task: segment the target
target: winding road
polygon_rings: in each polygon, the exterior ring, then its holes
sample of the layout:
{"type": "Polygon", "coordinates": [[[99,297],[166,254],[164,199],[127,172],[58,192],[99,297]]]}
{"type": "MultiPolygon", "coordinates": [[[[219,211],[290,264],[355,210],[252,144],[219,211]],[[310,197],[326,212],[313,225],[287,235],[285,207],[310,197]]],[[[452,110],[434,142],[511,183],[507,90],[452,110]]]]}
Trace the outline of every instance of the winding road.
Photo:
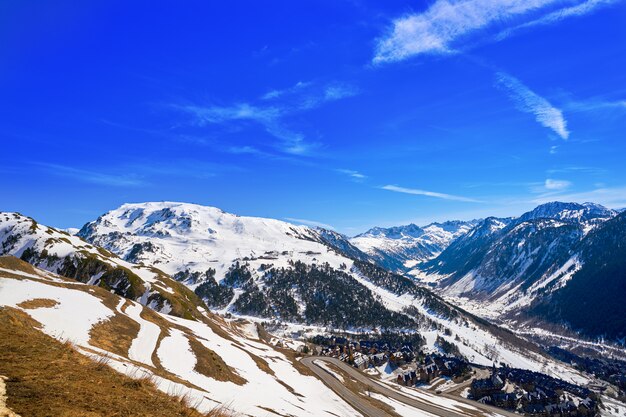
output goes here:
{"type": "MultiPolygon", "coordinates": [[[[337,394],[366,417],[377,417],[390,416],[384,411],[375,407],[362,397],[349,389],[335,377],[315,363],[315,361],[322,361],[337,367],[357,381],[363,384],[373,391],[412,407],[437,416],[448,417],[489,416],[496,415],[510,417],[519,417],[519,415],[500,409],[462,398],[443,393],[436,396],[455,401],[451,406],[447,407],[419,398],[407,395],[375,381],[355,368],[348,365],[335,358],[327,357],[305,357],[300,361],[306,366],[337,394]]],[[[427,395],[436,395],[433,393],[423,391],[427,395]]]]}

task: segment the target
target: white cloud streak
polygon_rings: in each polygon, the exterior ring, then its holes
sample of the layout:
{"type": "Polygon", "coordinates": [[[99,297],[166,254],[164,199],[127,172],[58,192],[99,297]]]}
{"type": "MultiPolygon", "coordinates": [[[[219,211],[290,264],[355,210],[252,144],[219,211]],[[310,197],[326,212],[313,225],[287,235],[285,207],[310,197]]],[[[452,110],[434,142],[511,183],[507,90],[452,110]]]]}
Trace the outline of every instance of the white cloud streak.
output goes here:
{"type": "Polygon", "coordinates": [[[516,104],[519,110],[534,115],[537,122],[546,127],[551,129],[563,139],[567,140],[570,133],[567,128],[567,123],[561,110],[553,106],[549,101],[535,93],[514,77],[502,72],[496,73],[496,84],[505,90],[516,104]]]}
{"type": "Polygon", "coordinates": [[[333,226],[323,223],[311,220],[295,218],[287,217],[283,219],[292,223],[298,224],[315,227],[318,227],[331,230],[335,230],[333,226]]]}
{"type": "Polygon", "coordinates": [[[388,34],[378,40],[373,61],[375,63],[380,63],[401,61],[410,57],[423,54],[442,54],[453,53],[472,42],[472,36],[482,31],[495,28],[501,31],[490,40],[502,40],[521,29],[534,26],[553,24],[570,17],[582,16],[601,6],[615,3],[621,0],[578,0],[578,4],[572,6],[570,2],[558,0],[437,0],[427,9],[420,13],[410,14],[394,20],[388,34]],[[504,25],[510,25],[505,29],[499,29],[504,25]]]}
{"type": "Polygon", "coordinates": [[[256,123],[262,126],[267,133],[280,140],[275,147],[282,152],[294,155],[303,155],[308,154],[320,145],[306,140],[305,135],[288,127],[284,119],[293,114],[315,109],[328,102],[340,100],[358,94],[359,90],[352,86],[340,83],[329,84],[317,92],[303,94],[300,92],[307,89],[312,83],[299,83],[289,89],[271,91],[261,98],[266,101],[271,100],[272,104],[255,105],[248,103],[239,103],[227,106],[174,105],[173,108],[191,115],[194,119],[195,123],[201,126],[212,124],[234,123],[247,121],[256,123]],[[297,94],[295,102],[289,102],[277,103],[276,100],[284,96],[297,94]]]}
{"type": "Polygon", "coordinates": [[[361,181],[367,178],[367,176],[357,171],[348,169],[337,169],[336,171],[343,174],[347,175],[356,181],[361,181]]]}
{"type": "Polygon", "coordinates": [[[501,22],[559,1],[557,0],[471,0],[459,1],[439,0],[422,13],[409,15],[398,19],[393,22],[393,27],[389,34],[378,41],[374,59],[374,63],[399,61],[415,55],[429,53],[439,54],[453,52],[453,42],[478,30],[488,27],[496,22],[501,22]]]}
{"type": "Polygon", "coordinates": [[[109,174],[71,167],[63,165],[43,163],[35,163],[51,173],[57,175],[74,179],[83,182],[102,185],[118,187],[136,187],[146,185],[146,183],[141,179],[131,175],[121,175],[109,174]]]}
{"type": "Polygon", "coordinates": [[[386,190],[401,193],[413,195],[419,195],[436,198],[447,200],[466,202],[470,202],[477,203],[482,201],[465,197],[442,193],[423,190],[419,189],[407,188],[394,185],[386,185],[379,188],[386,190]]]}
{"type": "Polygon", "coordinates": [[[254,106],[247,103],[241,103],[230,106],[211,106],[205,107],[192,105],[182,106],[176,106],[177,109],[193,115],[197,124],[203,126],[210,124],[220,124],[229,122],[246,121],[254,122],[262,126],[266,132],[279,139],[280,143],[277,146],[282,152],[299,155],[305,154],[319,145],[312,143],[306,142],[303,134],[292,130],[288,128],[283,124],[282,119],[288,113],[287,109],[273,106],[254,106]]]}
{"type": "Polygon", "coordinates": [[[593,98],[586,100],[574,100],[567,102],[565,107],[568,112],[610,112],[614,111],[622,113],[626,110],[626,100],[618,100],[612,101],[593,98]]]}
{"type": "Polygon", "coordinates": [[[517,31],[537,26],[548,25],[553,24],[565,19],[572,17],[579,17],[589,13],[600,7],[608,6],[623,0],[588,0],[579,4],[572,6],[559,9],[539,18],[519,25],[502,31],[496,36],[495,40],[502,40],[510,36],[517,31]]]}
{"type": "Polygon", "coordinates": [[[312,85],[312,82],[307,82],[299,81],[291,87],[283,89],[279,89],[270,91],[262,96],[261,99],[266,100],[273,100],[292,94],[296,93],[312,85]]]}
{"type": "Polygon", "coordinates": [[[549,191],[562,191],[567,189],[573,184],[569,181],[565,180],[550,179],[546,179],[544,185],[545,189],[549,191]]]}

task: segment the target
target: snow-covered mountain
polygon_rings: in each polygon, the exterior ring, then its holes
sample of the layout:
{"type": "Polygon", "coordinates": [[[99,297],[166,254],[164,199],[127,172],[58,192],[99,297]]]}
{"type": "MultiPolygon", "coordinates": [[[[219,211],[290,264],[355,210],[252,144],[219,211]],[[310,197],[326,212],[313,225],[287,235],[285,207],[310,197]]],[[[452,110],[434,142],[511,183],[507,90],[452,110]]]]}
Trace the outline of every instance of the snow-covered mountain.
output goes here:
{"type": "Polygon", "coordinates": [[[571,222],[585,223],[588,222],[594,223],[614,217],[619,212],[607,208],[598,204],[588,202],[584,204],[560,202],[550,202],[539,206],[531,211],[520,216],[519,221],[526,221],[543,218],[547,218],[571,222]]]}
{"type": "Polygon", "coordinates": [[[553,281],[544,282],[544,286],[547,290],[541,297],[537,297],[529,308],[529,314],[555,322],[566,322],[574,329],[592,336],[600,336],[610,340],[621,340],[623,346],[626,339],[626,304],[623,299],[626,292],[626,212],[622,212],[592,230],[573,248],[571,257],[562,265],[557,273],[552,274],[553,281]]]}
{"type": "MultiPolygon", "coordinates": [[[[516,219],[503,219],[489,218],[479,223],[469,232],[452,243],[436,258],[418,266],[411,274],[424,281],[436,284],[438,292],[461,301],[479,302],[482,309],[490,310],[496,316],[521,318],[520,313],[528,314],[550,310],[552,314],[534,314],[534,316],[555,323],[566,323],[574,329],[590,336],[608,335],[611,339],[623,337],[625,328],[618,329],[604,320],[573,321],[555,312],[569,310],[569,306],[552,305],[552,309],[535,307],[561,298],[556,295],[571,291],[564,288],[576,286],[580,276],[579,272],[585,264],[593,263],[584,247],[602,248],[604,252],[617,250],[622,244],[620,228],[612,226],[623,216],[614,211],[592,203],[582,204],[557,202],[542,205],[516,219]],[[612,227],[613,240],[596,238],[608,227],[612,227]]],[[[626,286],[626,280],[612,276],[598,276],[598,287],[603,286],[602,280],[618,280],[626,286]]],[[[617,308],[614,295],[607,294],[606,304],[617,308]]],[[[609,316],[626,316],[626,310],[619,308],[609,316]]],[[[579,293],[580,301],[574,305],[585,306],[586,294],[579,293]]],[[[622,258],[620,268],[626,268],[626,258],[622,258]]]]}
{"type": "Polygon", "coordinates": [[[76,236],[38,223],[33,219],[17,213],[0,212],[0,255],[12,255],[43,269],[71,278],[108,289],[121,296],[135,300],[156,310],[186,317],[197,315],[196,307],[202,305],[200,299],[190,290],[161,271],[153,267],[133,264],[102,248],[93,245],[76,236]]]}
{"type": "Polygon", "coordinates": [[[478,221],[448,221],[443,223],[432,223],[423,227],[412,224],[388,228],[375,227],[350,239],[352,244],[368,254],[380,265],[388,269],[398,272],[405,272],[419,262],[427,260],[439,255],[452,241],[468,232],[478,221]]]}
{"type": "MultiPolygon", "coordinates": [[[[200,395],[221,404],[242,395],[246,397],[243,406],[247,414],[256,415],[258,403],[267,408],[267,402],[249,392],[255,385],[238,386],[239,377],[272,386],[272,373],[285,382],[304,383],[287,363],[268,357],[275,354],[232,334],[242,320],[278,323],[283,336],[325,334],[335,330],[397,331],[420,334],[424,344],[420,349],[437,352],[441,339],[455,346],[461,354],[473,362],[488,366],[495,362],[546,373],[577,383],[588,381],[585,376],[547,356],[542,349],[508,331],[465,312],[407,278],[384,269],[359,257],[368,258],[339,234],[293,225],[275,220],[235,216],[214,208],[178,203],[144,203],[123,206],[86,225],[79,234],[90,242],[38,224],[34,220],[14,214],[3,214],[7,227],[3,227],[2,241],[13,253],[32,263],[112,290],[131,299],[136,298],[101,280],[105,275],[73,274],[73,269],[58,268],[56,257],[62,255],[62,237],[71,243],[65,256],[85,271],[92,255],[102,254],[101,262],[119,264],[131,271],[161,271],[152,265],[159,266],[177,279],[172,286],[171,300],[188,299],[184,291],[177,291],[175,285],[187,285],[220,316],[206,310],[201,302],[178,315],[195,319],[197,324],[173,317],[174,307],[168,316],[153,321],[157,326],[166,325],[163,339],[143,326],[151,315],[146,308],[140,312],[120,302],[107,304],[107,309],[124,314],[134,311],[130,318],[140,325],[137,346],[148,347],[154,366],[168,373],[156,374],[170,381],[186,381],[208,394],[192,392],[193,399],[200,395]],[[225,371],[226,383],[203,377],[194,364],[207,365],[194,349],[203,349],[195,340],[217,354],[218,368],[225,371]],[[260,374],[247,360],[245,355],[251,356],[255,366],[271,376],[260,374]],[[117,251],[126,261],[110,253],[108,249],[117,251]],[[263,362],[272,362],[269,372],[263,362]],[[96,240],[110,249],[95,245],[96,240]],[[16,224],[11,218],[23,219],[16,224]],[[31,257],[28,247],[35,248],[31,257]]],[[[90,316],[99,308],[62,296],[54,299],[67,307],[55,306],[54,314],[66,313],[89,321],[90,325],[76,324],[82,331],[74,337],[93,347],[85,335],[93,324],[104,319],[90,316]]],[[[136,342],[128,340],[129,351],[116,352],[114,366],[122,370],[127,361],[149,360],[147,356],[132,348],[136,342]]],[[[12,306],[24,301],[13,300],[13,293],[31,297],[38,294],[56,294],[48,288],[35,291],[29,286],[0,292],[0,302],[7,292],[12,306]]],[[[71,321],[57,315],[43,327],[60,335],[73,331],[71,321]]],[[[282,396],[283,400],[269,396],[266,401],[278,404],[286,414],[291,413],[291,398],[282,396]]],[[[111,330],[123,334],[130,328],[116,319],[111,330]]],[[[92,292],[89,285],[67,286],[63,288],[92,292]]],[[[169,311],[151,303],[146,304],[163,313],[169,311]]],[[[310,398],[313,392],[306,394],[294,386],[295,392],[310,398]]],[[[38,318],[48,319],[48,311],[38,318]]],[[[335,409],[337,416],[346,414],[335,409]]],[[[249,326],[245,333],[254,333],[249,326]]],[[[155,282],[151,288],[162,286],[155,282]]]]}
{"type": "Polygon", "coordinates": [[[408,328],[414,325],[414,319],[399,311],[392,311],[381,303],[377,294],[366,287],[358,265],[367,257],[341,235],[326,230],[309,228],[271,219],[237,216],[216,208],[183,203],[154,203],[126,204],[105,214],[82,228],[78,235],[96,245],[104,247],[128,261],[159,267],[197,292],[212,308],[236,314],[300,323],[358,328],[408,328]]]}
{"type": "Polygon", "coordinates": [[[427,347],[433,349],[438,335],[456,345],[465,357],[488,366],[497,358],[501,362],[529,369],[540,369],[547,359],[539,350],[531,348],[512,334],[467,314],[406,277],[393,273],[367,261],[368,257],[339,234],[269,219],[233,215],[214,208],[182,203],[142,203],[124,205],[103,215],[82,228],[79,235],[90,242],[102,246],[128,260],[158,266],[182,281],[200,295],[214,311],[257,320],[283,322],[295,329],[323,332],[327,329],[370,330],[380,329],[418,331],[426,337],[427,347]]]}
{"type": "Polygon", "coordinates": [[[285,267],[291,262],[300,260],[308,264],[322,264],[326,262],[338,269],[345,259],[320,242],[321,238],[315,229],[272,219],[239,216],[225,212],[217,208],[185,203],[161,202],[150,202],[137,204],[126,204],[99,217],[96,221],[88,223],[78,232],[79,236],[99,246],[106,248],[127,260],[148,265],[155,265],[171,275],[182,273],[186,274],[203,273],[210,269],[215,271],[215,275],[220,281],[236,261],[248,262],[252,265],[269,264],[285,267]]]}

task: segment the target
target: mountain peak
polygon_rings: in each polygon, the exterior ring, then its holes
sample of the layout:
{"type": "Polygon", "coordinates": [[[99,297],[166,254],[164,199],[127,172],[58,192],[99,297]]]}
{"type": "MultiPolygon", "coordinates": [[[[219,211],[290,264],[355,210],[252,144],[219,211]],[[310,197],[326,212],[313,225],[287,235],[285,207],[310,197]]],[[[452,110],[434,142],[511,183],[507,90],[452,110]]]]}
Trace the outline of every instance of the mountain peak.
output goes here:
{"type": "Polygon", "coordinates": [[[588,221],[596,219],[607,219],[615,216],[617,212],[595,203],[586,203],[564,202],[554,201],[537,206],[536,208],[520,216],[519,221],[527,221],[542,218],[548,218],[566,221],[588,221]]]}
{"type": "Polygon", "coordinates": [[[412,223],[407,225],[390,227],[389,228],[377,227],[372,228],[365,232],[354,237],[383,237],[393,239],[399,239],[409,237],[409,238],[414,237],[412,238],[418,237],[424,234],[424,230],[420,227],[412,223]]]}

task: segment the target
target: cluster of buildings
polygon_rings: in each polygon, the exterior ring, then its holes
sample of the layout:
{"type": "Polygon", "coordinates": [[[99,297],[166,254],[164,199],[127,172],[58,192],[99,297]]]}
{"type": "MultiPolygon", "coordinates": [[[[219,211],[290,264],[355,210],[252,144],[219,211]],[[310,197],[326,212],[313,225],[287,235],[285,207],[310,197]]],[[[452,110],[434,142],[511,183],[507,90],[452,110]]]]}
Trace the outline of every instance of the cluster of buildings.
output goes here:
{"type": "Polygon", "coordinates": [[[410,343],[401,344],[394,344],[387,341],[375,341],[369,340],[353,341],[340,337],[333,337],[322,343],[323,346],[318,353],[323,356],[328,356],[335,357],[352,365],[360,369],[365,369],[370,366],[379,366],[388,362],[396,366],[400,366],[415,360],[416,356],[413,347],[410,343]]]}
{"type": "Polygon", "coordinates": [[[540,373],[519,369],[505,367],[497,369],[494,367],[489,378],[473,380],[471,385],[469,394],[471,398],[482,403],[520,412],[527,416],[536,417],[593,417],[597,415],[597,402],[593,393],[589,389],[565,382],[540,373]]]}
{"type": "Polygon", "coordinates": [[[465,377],[471,373],[471,367],[467,362],[458,358],[432,354],[423,356],[417,362],[416,368],[406,370],[397,376],[396,381],[399,385],[410,386],[418,384],[430,384],[435,378],[442,377],[446,377],[454,379],[465,377]]]}
{"type": "Polygon", "coordinates": [[[420,384],[428,384],[436,378],[441,377],[459,378],[470,374],[471,368],[466,361],[455,357],[436,354],[425,354],[422,350],[415,351],[412,342],[394,342],[387,340],[367,340],[353,341],[340,337],[333,337],[323,340],[314,341],[323,347],[316,353],[321,355],[335,357],[360,369],[365,369],[371,366],[377,367],[389,363],[393,368],[406,367],[408,369],[400,370],[396,381],[402,385],[409,386],[420,384]]]}

